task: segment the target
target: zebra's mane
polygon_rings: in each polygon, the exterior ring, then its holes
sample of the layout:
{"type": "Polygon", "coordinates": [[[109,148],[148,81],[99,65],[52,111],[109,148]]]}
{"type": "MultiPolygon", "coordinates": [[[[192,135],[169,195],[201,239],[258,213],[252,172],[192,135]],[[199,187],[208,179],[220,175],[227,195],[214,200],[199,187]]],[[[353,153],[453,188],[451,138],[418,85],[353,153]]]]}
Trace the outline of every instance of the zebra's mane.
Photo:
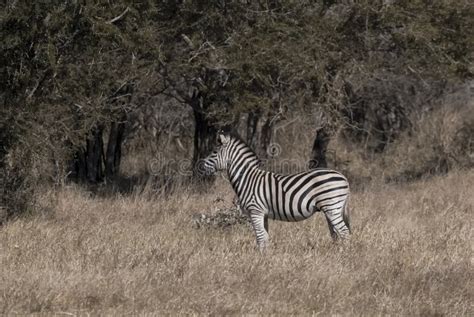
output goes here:
{"type": "Polygon", "coordinates": [[[257,160],[257,166],[261,167],[262,163],[261,159],[258,156],[252,148],[243,140],[241,136],[236,133],[231,133],[233,134],[229,134],[233,142],[238,143],[236,144],[241,144],[245,145],[248,149],[250,149],[252,153],[253,153],[257,160]]]}

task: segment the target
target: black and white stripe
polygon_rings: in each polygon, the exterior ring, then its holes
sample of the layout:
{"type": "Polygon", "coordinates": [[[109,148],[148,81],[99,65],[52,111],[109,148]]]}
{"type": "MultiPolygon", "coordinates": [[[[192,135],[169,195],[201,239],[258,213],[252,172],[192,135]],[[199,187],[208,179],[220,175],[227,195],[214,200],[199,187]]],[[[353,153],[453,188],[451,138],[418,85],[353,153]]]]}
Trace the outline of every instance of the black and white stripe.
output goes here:
{"type": "Polygon", "coordinates": [[[244,212],[249,214],[256,235],[258,247],[264,247],[268,241],[268,218],[283,221],[301,221],[310,217],[319,210],[325,214],[331,235],[335,240],[338,236],[344,238],[350,233],[350,229],[347,205],[349,194],[349,185],[347,180],[341,173],[328,169],[316,169],[292,175],[281,175],[263,170],[259,168],[259,160],[253,151],[242,141],[237,138],[226,135],[220,133],[219,138],[221,144],[217,150],[204,160],[204,167],[206,172],[213,173],[218,170],[227,170],[230,182],[238,197],[240,206],[244,212]]]}

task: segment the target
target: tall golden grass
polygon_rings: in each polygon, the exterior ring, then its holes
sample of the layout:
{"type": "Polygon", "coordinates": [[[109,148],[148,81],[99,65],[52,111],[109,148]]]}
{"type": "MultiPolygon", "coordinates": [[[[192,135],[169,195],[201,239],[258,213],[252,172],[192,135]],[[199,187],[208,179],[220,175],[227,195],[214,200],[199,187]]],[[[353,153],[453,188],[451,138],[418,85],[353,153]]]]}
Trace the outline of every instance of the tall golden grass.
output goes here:
{"type": "Polygon", "coordinates": [[[205,194],[183,186],[166,196],[137,193],[129,195],[93,196],[79,187],[68,186],[56,191],[46,190],[40,199],[46,213],[10,221],[0,228],[0,314],[127,314],[242,314],[381,315],[473,315],[473,251],[474,171],[458,172],[404,185],[372,184],[353,194],[351,200],[353,236],[347,243],[333,244],[321,213],[302,223],[270,222],[271,247],[263,254],[256,251],[252,229],[244,225],[221,229],[194,229],[192,222],[193,213],[213,213],[219,208],[230,206],[233,195],[230,187],[221,180],[205,194]]]}

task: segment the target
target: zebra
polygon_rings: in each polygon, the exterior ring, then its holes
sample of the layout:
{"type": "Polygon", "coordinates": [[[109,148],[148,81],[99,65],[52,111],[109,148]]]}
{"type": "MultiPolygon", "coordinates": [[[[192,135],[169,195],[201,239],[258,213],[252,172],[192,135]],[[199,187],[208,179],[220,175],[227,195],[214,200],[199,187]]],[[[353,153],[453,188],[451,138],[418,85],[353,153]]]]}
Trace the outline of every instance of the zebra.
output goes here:
{"type": "Polygon", "coordinates": [[[325,168],[319,168],[295,174],[283,175],[267,171],[260,168],[260,161],[252,149],[240,138],[219,132],[218,137],[219,146],[207,157],[201,161],[201,167],[205,174],[213,174],[221,170],[226,170],[230,182],[235,192],[242,211],[249,216],[256,238],[258,248],[263,249],[267,246],[269,239],[268,219],[291,222],[304,220],[310,217],[317,211],[323,212],[326,218],[331,236],[335,240],[348,237],[351,232],[347,203],[349,196],[349,185],[347,179],[339,172],[325,168]]]}

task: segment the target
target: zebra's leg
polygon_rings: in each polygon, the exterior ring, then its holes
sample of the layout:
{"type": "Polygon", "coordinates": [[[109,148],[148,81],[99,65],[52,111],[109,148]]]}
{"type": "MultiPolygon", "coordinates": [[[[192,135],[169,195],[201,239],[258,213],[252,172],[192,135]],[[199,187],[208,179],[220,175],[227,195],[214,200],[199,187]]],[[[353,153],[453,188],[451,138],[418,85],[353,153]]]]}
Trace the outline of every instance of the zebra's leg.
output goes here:
{"type": "Polygon", "coordinates": [[[264,227],[267,233],[268,235],[269,233],[268,219],[268,215],[265,215],[264,218],[264,227]]]}
{"type": "Polygon", "coordinates": [[[334,209],[325,211],[324,211],[330,232],[331,236],[335,240],[340,237],[340,238],[344,239],[348,237],[350,233],[350,230],[344,218],[344,207],[334,209]]]}
{"type": "Polygon", "coordinates": [[[331,237],[332,237],[334,241],[335,240],[337,239],[337,234],[334,229],[332,224],[327,214],[325,212],[325,215],[327,222],[331,237]]]}
{"type": "Polygon", "coordinates": [[[265,223],[265,217],[263,213],[257,212],[251,212],[250,215],[252,225],[256,236],[256,240],[258,248],[261,250],[265,249],[268,244],[269,240],[269,236],[267,230],[266,232],[265,223]]]}

